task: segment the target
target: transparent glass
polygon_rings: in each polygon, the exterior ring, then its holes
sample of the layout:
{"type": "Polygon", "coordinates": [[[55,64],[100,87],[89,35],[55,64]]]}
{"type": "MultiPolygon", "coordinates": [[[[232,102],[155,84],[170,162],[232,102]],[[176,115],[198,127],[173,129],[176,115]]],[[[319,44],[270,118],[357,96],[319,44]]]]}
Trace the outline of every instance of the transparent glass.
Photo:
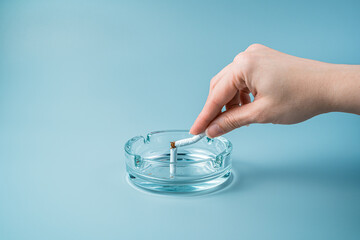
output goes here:
{"type": "Polygon", "coordinates": [[[146,137],[138,136],[132,138],[126,142],[125,147],[126,165],[128,176],[130,181],[137,186],[148,190],[164,192],[196,192],[218,188],[230,178],[231,172],[231,157],[232,145],[230,141],[222,137],[211,139],[206,137],[194,144],[178,148],[177,157],[177,162],[175,163],[176,172],[175,177],[170,178],[170,142],[186,138],[191,137],[187,130],[171,130],[167,131],[150,132],[146,137]]]}

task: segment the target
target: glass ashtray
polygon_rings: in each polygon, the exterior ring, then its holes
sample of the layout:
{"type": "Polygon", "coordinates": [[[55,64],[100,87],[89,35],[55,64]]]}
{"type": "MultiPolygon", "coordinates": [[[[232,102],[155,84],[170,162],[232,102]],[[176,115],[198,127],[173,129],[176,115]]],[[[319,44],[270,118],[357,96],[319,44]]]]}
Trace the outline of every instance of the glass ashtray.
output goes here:
{"type": "Polygon", "coordinates": [[[139,187],[148,190],[162,192],[196,192],[218,188],[230,179],[231,171],[231,157],[232,145],[230,141],[223,137],[219,137],[212,139],[206,137],[202,139],[194,144],[178,148],[177,155],[177,161],[174,163],[170,163],[170,142],[186,138],[193,137],[185,130],[170,130],[168,131],[160,131],[148,133],[146,137],[138,136],[132,138],[126,142],[125,147],[126,165],[129,181],[139,187]],[[174,164],[176,169],[176,176],[170,176],[170,164],[174,164]]]}

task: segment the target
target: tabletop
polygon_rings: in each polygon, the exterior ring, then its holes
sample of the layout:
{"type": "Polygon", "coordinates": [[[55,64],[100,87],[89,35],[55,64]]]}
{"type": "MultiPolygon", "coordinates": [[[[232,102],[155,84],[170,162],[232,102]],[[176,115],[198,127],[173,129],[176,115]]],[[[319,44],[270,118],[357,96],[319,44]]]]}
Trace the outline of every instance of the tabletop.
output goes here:
{"type": "Polygon", "coordinates": [[[334,63],[360,64],[359,1],[353,1],[186,1],[41,1],[15,1],[0,1],[0,239],[245,239],[358,239],[360,230],[360,116],[338,113],[321,115],[296,125],[251,125],[225,135],[233,144],[233,181],[220,191],[196,196],[166,196],[140,191],[127,184],[123,146],[129,138],[156,130],[177,129],[189,129],[206,100],[210,79],[251,43],[261,43],[273,48],[296,56],[334,63]]]}

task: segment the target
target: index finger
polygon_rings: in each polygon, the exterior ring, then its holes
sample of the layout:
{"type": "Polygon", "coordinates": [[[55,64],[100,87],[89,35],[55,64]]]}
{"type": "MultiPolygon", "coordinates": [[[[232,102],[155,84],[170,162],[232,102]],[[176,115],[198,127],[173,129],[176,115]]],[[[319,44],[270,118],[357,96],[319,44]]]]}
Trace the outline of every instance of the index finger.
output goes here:
{"type": "Polygon", "coordinates": [[[195,121],[190,131],[190,133],[195,135],[205,131],[208,126],[216,117],[220,113],[222,108],[234,97],[238,90],[234,84],[235,76],[231,71],[229,71],[223,75],[216,85],[210,92],[206,102],[201,112],[195,121]]]}

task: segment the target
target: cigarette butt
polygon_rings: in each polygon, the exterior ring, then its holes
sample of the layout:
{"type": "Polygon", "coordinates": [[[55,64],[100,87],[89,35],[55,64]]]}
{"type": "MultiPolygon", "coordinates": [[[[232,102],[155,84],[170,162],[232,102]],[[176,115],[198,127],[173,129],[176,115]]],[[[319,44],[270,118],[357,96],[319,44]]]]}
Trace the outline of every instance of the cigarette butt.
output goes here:
{"type": "Polygon", "coordinates": [[[170,151],[170,164],[169,168],[170,174],[170,178],[174,178],[176,173],[176,169],[177,155],[177,148],[175,147],[176,148],[171,148],[170,151]]]}

